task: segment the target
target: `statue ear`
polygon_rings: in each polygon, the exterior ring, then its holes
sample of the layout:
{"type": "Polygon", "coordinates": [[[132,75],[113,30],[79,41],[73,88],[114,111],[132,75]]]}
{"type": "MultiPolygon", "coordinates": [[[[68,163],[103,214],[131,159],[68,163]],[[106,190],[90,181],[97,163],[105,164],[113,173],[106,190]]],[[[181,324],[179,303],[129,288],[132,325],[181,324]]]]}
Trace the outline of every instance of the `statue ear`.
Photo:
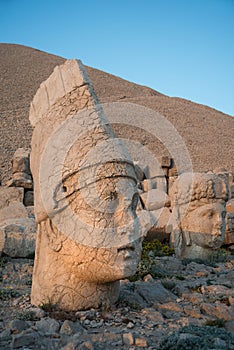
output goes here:
{"type": "Polygon", "coordinates": [[[62,246],[62,242],[61,235],[58,230],[52,223],[50,218],[48,218],[40,224],[42,225],[44,231],[46,234],[49,242],[49,246],[53,251],[58,252],[61,250],[62,246]]]}

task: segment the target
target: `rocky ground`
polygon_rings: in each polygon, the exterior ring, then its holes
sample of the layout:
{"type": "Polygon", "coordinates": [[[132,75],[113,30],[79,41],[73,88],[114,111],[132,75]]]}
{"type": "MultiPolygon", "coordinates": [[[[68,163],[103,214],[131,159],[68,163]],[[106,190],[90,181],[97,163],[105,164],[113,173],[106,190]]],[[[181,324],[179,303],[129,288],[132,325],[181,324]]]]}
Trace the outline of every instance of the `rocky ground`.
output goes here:
{"type": "Polygon", "coordinates": [[[40,309],[30,305],[30,290],[32,278],[33,264],[33,259],[23,259],[1,258],[0,318],[0,349],[20,349],[24,350],[41,349],[61,349],[65,350],[86,349],[168,349],[234,349],[234,255],[210,261],[205,264],[188,261],[182,262],[172,256],[154,257],[154,268],[151,273],[133,282],[126,280],[121,281],[121,291],[118,304],[111,306],[107,306],[97,310],[80,311],[72,313],[58,311],[53,305],[45,304],[40,309]],[[222,262],[215,262],[220,260],[227,260],[222,262]]]}

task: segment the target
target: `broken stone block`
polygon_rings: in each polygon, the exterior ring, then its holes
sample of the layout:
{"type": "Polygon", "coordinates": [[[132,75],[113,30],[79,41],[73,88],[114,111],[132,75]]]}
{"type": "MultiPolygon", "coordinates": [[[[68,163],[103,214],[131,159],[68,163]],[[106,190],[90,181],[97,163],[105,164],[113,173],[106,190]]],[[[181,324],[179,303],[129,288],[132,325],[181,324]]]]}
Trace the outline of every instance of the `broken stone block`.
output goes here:
{"type": "Polygon", "coordinates": [[[159,190],[163,191],[167,193],[168,191],[167,181],[165,176],[158,176],[151,179],[154,183],[155,181],[155,188],[159,190]]]}
{"type": "Polygon", "coordinates": [[[60,325],[58,321],[54,319],[50,318],[45,319],[45,318],[36,322],[35,326],[38,331],[44,333],[51,334],[58,333],[60,328],[60,325]]]}
{"type": "Polygon", "coordinates": [[[35,253],[36,235],[36,227],[35,220],[28,218],[21,218],[23,219],[17,218],[19,219],[9,219],[5,224],[0,227],[0,257],[2,253],[3,253],[11,257],[27,257],[35,253]]]}
{"type": "Polygon", "coordinates": [[[27,207],[29,206],[33,206],[34,204],[34,192],[29,190],[28,189],[25,193],[24,197],[24,201],[23,201],[25,206],[27,207]]]}
{"type": "Polygon", "coordinates": [[[216,304],[207,303],[203,302],[205,303],[201,303],[201,310],[207,314],[208,315],[216,318],[225,320],[226,321],[232,321],[234,318],[234,312],[231,306],[228,306],[222,303],[218,302],[214,303],[216,304]]]}
{"type": "Polygon", "coordinates": [[[13,157],[12,166],[12,173],[15,174],[19,173],[20,174],[24,174],[24,176],[30,178],[31,175],[29,158],[30,156],[30,149],[20,148],[16,150],[13,157]]]}
{"type": "Polygon", "coordinates": [[[19,334],[13,334],[12,338],[11,349],[16,349],[21,348],[26,349],[26,347],[32,348],[30,347],[34,345],[35,345],[37,340],[38,340],[39,336],[36,332],[31,329],[29,329],[24,331],[19,334]]]}
{"type": "Polygon", "coordinates": [[[156,187],[156,183],[151,179],[144,179],[141,183],[142,188],[144,192],[148,192],[149,190],[157,188],[156,187]]]}
{"type": "Polygon", "coordinates": [[[60,334],[72,335],[73,334],[82,333],[83,329],[84,330],[79,322],[73,322],[69,320],[65,320],[62,325],[60,329],[60,334]]]}
{"type": "Polygon", "coordinates": [[[22,148],[18,148],[14,154],[12,162],[12,172],[13,176],[12,180],[8,181],[7,184],[8,187],[21,187],[25,188],[30,189],[33,187],[32,178],[30,168],[30,150],[28,149],[22,148]]]}
{"type": "Polygon", "coordinates": [[[10,220],[20,218],[26,218],[28,217],[28,213],[24,205],[22,205],[24,204],[19,202],[19,203],[12,204],[8,206],[1,209],[0,210],[0,226],[1,226],[5,224],[10,220]]]}
{"type": "Polygon", "coordinates": [[[128,333],[124,333],[123,336],[123,344],[129,346],[134,344],[134,338],[132,333],[130,332],[128,333]]]}
{"type": "Polygon", "coordinates": [[[172,159],[170,157],[166,156],[162,156],[161,159],[161,166],[166,168],[170,168],[171,167],[172,159]]]}
{"type": "Polygon", "coordinates": [[[135,291],[141,295],[148,304],[153,306],[157,308],[157,305],[169,302],[174,301],[176,300],[176,296],[171,292],[165,288],[163,286],[160,281],[151,280],[153,281],[147,282],[139,281],[135,282],[135,291]]]}
{"type": "Polygon", "coordinates": [[[18,333],[19,333],[29,328],[29,326],[27,322],[23,320],[15,319],[11,321],[10,322],[8,326],[10,328],[11,332],[15,334],[18,333]]]}
{"type": "Polygon", "coordinates": [[[24,193],[24,189],[19,187],[18,188],[10,187],[0,186],[0,209],[1,209],[15,203],[23,202],[24,193]]]}
{"type": "Polygon", "coordinates": [[[146,239],[148,240],[157,239],[162,242],[168,241],[171,233],[172,231],[172,226],[170,222],[171,213],[169,209],[170,208],[165,207],[160,209],[152,211],[151,212],[155,219],[155,224],[147,233],[146,239]]]}
{"type": "Polygon", "coordinates": [[[147,192],[143,193],[140,195],[143,202],[146,210],[153,211],[161,208],[165,206],[170,206],[170,199],[168,195],[163,191],[156,189],[152,189],[147,192]]]}
{"type": "Polygon", "coordinates": [[[138,347],[142,348],[146,348],[147,346],[147,340],[145,338],[141,337],[136,337],[135,341],[135,345],[138,347]]]}

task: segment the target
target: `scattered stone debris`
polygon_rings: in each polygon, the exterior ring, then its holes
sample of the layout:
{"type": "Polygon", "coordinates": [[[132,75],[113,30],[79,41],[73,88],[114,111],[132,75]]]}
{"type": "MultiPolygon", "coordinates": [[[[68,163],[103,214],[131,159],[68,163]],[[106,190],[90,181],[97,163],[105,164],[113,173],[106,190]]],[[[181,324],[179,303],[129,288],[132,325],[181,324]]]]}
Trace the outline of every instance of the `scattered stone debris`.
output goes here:
{"type": "Polygon", "coordinates": [[[163,277],[157,278],[147,275],[142,279],[132,282],[126,279],[121,281],[121,289],[119,301],[114,305],[85,311],[69,312],[57,310],[56,306],[48,303],[37,307],[30,304],[30,294],[33,266],[33,259],[2,257],[0,261],[0,277],[1,281],[0,296],[0,349],[60,350],[81,349],[149,349],[153,350],[180,349],[234,349],[234,257],[230,255],[226,262],[217,262],[210,265],[206,264],[188,261],[181,261],[173,256],[154,257],[156,265],[160,266],[163,277]]]}

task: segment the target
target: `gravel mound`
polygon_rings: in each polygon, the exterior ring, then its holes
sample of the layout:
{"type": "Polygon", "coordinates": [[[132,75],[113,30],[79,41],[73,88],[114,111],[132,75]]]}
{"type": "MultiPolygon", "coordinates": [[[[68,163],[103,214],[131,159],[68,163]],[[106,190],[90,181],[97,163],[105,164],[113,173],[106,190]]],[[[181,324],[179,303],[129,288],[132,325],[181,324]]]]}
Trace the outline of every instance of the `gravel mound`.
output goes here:
{"type": "MultiPolygon", "coordinates": [[[[206,106],[197,104],[187,100],[166,96],[152,89],[132,83],[112,75],[90,67],[86,67],[97,94],[101,102],[112,102],[119,101],[136,103],[152,109],[166,117],[175,127],[183,139],[189,152],[192,162],[194,171],[206,171],[221,167],[234,173],[233,155],[234,137],[234,119],[230,116],[206,106]]],[[[64,58],[53,55],[28,47],[12,44],[0,44],[0,166],[0,179],[3,183],[11,177],[11,161],[14,151],[20,147],[30,147],[32,131],[28,118],[29,106],[41,82],[45,80],[52,72],[55,66],[64,62],[64,58]]],[[[125,128],[120,125],[114,127],[117,136],[126,137],[140,141],[154,152],[156,156],[169,154],[160,142],[144,131],[144,122],[142,118],[142,128],[125,128]]],[[[152,122],[152,128],[157,128],[157,124],[152,122]]]]}

